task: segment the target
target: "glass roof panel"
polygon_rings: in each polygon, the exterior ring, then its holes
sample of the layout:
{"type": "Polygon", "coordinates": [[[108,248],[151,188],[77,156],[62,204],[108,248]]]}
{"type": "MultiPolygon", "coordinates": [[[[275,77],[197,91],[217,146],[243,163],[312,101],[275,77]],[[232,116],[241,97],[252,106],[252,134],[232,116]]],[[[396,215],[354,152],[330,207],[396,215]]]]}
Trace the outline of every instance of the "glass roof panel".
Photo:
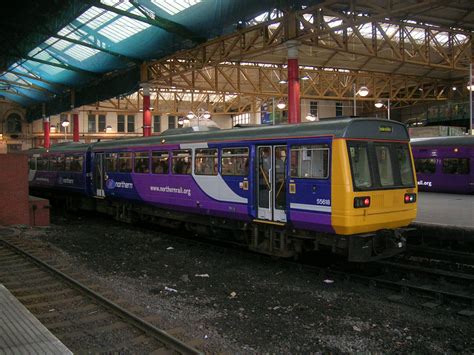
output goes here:
{"type": "Polygon", "coordinates": [[[108,11],[100,9],[96,7],[92,7],[89,9],[76,19],[81,23],[94,30],[102,26],[106,23],[118,17],[118,15],[108,11]]]}
{"type": "Polygon", "coordinates": [[[184,10],[201,2],[201,0],[151,0],[152,3],[156,6],[160,8],[165,11],[171,15],[175,15],[180,12],[184,10]]]}
{"type": "Polygon", "coordinates": [[[74,45],[64,51],[65,54],[81,62],[100,52],[98,50],[78,45],[74,45]]]}
{"type": "Polygon", "coordinates": [[[99,30],[98,32],[108,38],[112,41],[116,43],[128,38],[141,31],[150,27],[151,25],[132,19],[124,17],[121,17],[99,30]]]}

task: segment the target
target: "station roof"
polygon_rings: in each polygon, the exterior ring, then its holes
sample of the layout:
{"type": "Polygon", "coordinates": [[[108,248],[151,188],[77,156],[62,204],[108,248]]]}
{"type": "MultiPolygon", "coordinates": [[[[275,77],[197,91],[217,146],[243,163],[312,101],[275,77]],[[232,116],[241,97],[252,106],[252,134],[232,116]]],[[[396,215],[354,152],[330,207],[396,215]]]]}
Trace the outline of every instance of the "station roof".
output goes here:
{"type": "Polygon", "coordinates": [[[27,107],[38,103],[49,102],[61,95],[67,103],[70,90],[93,86],[94,90],[86,90],[75,98],[77,106],[137,90],[140,82],[140,63],[160,58],[182,49],[191,48],[209,39],[233,31],[242,19],[252,17],[283,2],[276,0],[129,0],[90,0],[84,1],[70,0],[13,1],[11,11],[2,11],[0,25],[0,43],[5,50],[0,54],[0,95],[27,107]]]}
{"type": "MultiPolygon", "coordinates": [[[[430,44],[438,47],[438,57],[449,56],[450,46],[471,41],[474,28],[474,3],[470,0],[451,2],[435,0],[407,0],[385,11],[377,11],[388,6],[385,0],[330,1],[317,0],[135,0],[38,0],[11,2],[9,11],[2,11],[0,15],[0,44],[4,49],[0,54],[0,95],[29,109],[29,120],[41,117],[41,104],[46,103],[46,115],[70,110],[72,91],[76,107],[137,91],[140,84],[141,64],[155,61],[177,52],[198,47],[206,41],[236,32],[244,26],[249,26],[272,18],[271,13],[277,11],[299,10],[312,7],[321,7],[326,15],[320,25],[331,27],[326,34],[338,42],[334,35],[341,27],[341,36],[360,37],[360,47],[368,46],[375,27],[378,36],[388,43],[378,48],[381,52],[394,52],[400,48],[391,48],[388,39],[394,39],[402,32],[393,21],[404,24],[403,32],[415,47],[410,54],[424,59],[426,32],[418,30],[424,26],[430,29],[430,44]],[[349,26],[356,33],[347,31],[347,26],[338,14],[348,17],[352,14],[357,27],[349,26]],[[369,25],[371,21],[382,21],[378,26],[369,25]],[[439,33],[434,35],[433,28],[440,28],[439,33]],[[365,16],[372,17],[369,22],[365,16]]],[[[387,67],[390,72],[412,75],[420,72],[419,67],[409,63],[391,62],[375,53],[368,59],[357,54],[359,50],[343,52],[336,47],[328,48],[320,43],[318,49],[313,51],[313,42],[302,42],[300,65],[330,66],[337,68],[383,72],[387,67]]],[[[284,63],[287,49],[283,46],[269,51],[261,51],[241,60],[265,63],[284,63]]],[[[431,65],[426,68],[428,76],[444,79],[453,77],[447,68],[431,65]]],[[[317,21],[313,18],[310,25],[316,28],[317,21]]],[[[456,59],[466,53],[452,54],[456,59]]],[[[464,45],[463,52],[473,49],[464,45]]]]}

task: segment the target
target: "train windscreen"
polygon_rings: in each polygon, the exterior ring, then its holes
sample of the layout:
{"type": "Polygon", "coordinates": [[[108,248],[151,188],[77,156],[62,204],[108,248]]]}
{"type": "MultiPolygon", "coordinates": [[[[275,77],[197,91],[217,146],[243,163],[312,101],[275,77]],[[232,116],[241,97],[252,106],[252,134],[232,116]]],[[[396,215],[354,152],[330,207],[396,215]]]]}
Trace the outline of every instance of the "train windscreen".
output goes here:
{"type": "Polygon", "coordinates": [[[415,185],[412,163],[409,147],[407,143],[385,142],[374,142],[348,141],[347,143],[354,189],[355,191],[414,187],[415,185]]]}

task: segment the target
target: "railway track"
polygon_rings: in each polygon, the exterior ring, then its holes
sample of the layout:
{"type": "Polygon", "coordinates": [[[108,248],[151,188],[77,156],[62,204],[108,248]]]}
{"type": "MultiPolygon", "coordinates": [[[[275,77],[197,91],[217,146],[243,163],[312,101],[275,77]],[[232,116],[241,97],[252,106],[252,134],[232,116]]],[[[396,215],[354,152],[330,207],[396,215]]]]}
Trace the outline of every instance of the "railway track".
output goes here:
{"type": "Polygon", "coordinates": [[[120,300],[114,302],[95,290],[99,286],[92,284],[84,285],[88,280],[82,280],[82,276],[74,272],[70,265],[54,265],[54,261],[45,260],[48,254],[28,242],[24,242],[6,232],[0,239],[0,282],[6,286],[43,324],[73,352],[88,353],[157,353],[200,354],[200,352],[192,346],[200,342],[194,338],[185,343],[171,334],[180,333],[181,329],[161,330],[150,323],[157,320],[152,317],[143,319],[136,316],[130,311],[119,305],[120,300]]]}
{"type": "Polygon", "coordinates": [[[430,247],[425,245],[408,245],[407,250],[407,255],[410,255],[433,259],[455,263],[460,263],[474,266],[474,253],[454,250],[443,248],[430,247]]]}

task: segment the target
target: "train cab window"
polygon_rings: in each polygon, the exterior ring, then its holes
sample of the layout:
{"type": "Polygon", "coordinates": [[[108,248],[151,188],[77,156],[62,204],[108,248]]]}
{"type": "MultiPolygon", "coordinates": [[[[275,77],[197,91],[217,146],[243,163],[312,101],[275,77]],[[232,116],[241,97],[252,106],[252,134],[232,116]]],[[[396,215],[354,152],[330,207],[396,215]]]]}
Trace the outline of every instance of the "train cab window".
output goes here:
{"type": "Polygon", "coordinates": [[[196,175],[217,175],[218,169],[218,164],[217,149],[196,149],[195,154],[195,166],[194,171],[196,175]]]}
{"type": "Polygon", "coordinates": [[[121,152],[123,153],[118,153],[118,171],[124,173],[128,173],[132,172],[132,153],[130,152],[121,152]]]}
{"type": "Polygon", "coordinates": [[[172,170],[173,174],[191,174],[192,156],[191,151],[192,150],[189,149],[185,150],[176,150],[172,152],[172,170]]]}
{"type": "Polygon", "coordinates": [[[388,186],[395,186],[394,180],[390,147],[385,145],[376,145],[375,148],[377,163],[381,186],[385,187],[388,186]]]}
{"type": "Polygon", "coordinates": [[[155,174],[168,174],[169,172],[169,153],[165,151],[153,151],[152,154],[152,173],[155,174]]]}
{"type": "Polygon", "coordinates": [[[134,155],[134,172],[137,173],[149,173],[150,160],[149,157],[149,152],[135,152],[134,155]]]}
{"type": "Polygon", "coordinates": [[[450,174],[465,175],[470,173],[469,160],[468,158],[444,158],[442,161],[442,172],[446,174],[450,174]]]}
{"type": "Polygon", "coordinates": [[[396,151],[398,162],[400,168],[400,172],[401,180],[403,186],[414,186],[414,179],[410,153],[409,149],[407,145],[401,145],[396,147],[396,151]]]}
{"type": "Polygon", "coordinates": [[[418,158],[420,159],[415,159],[415,169],[417,173],[431,174],[436,172],[436,159],[434,158],[418,158]]]}
{"type": "Polygon", "coordinates": [[[371,188],[373,185],[370,169],[369,159],[368,154],[368,149],[367,145],[358,144],[353,142],[348,142],[349,152],[352,171],[353,180],[355,188],[360,189],[364,189],[371,188]]]}
{"type": "Polygon", "coordinates": [[[249,171],[249,148],[223,148],[221,152],[221,174],[224,176],[247,176],[249,171]]]}
{"type": "Polygon", "coordinates": [[[329,175],[329,147],[326,145],[308,145],[306,146],[292,146],[290,151],[291,161],[290,176],[296,178],[303,178],[326,179],[329,175]]]}

